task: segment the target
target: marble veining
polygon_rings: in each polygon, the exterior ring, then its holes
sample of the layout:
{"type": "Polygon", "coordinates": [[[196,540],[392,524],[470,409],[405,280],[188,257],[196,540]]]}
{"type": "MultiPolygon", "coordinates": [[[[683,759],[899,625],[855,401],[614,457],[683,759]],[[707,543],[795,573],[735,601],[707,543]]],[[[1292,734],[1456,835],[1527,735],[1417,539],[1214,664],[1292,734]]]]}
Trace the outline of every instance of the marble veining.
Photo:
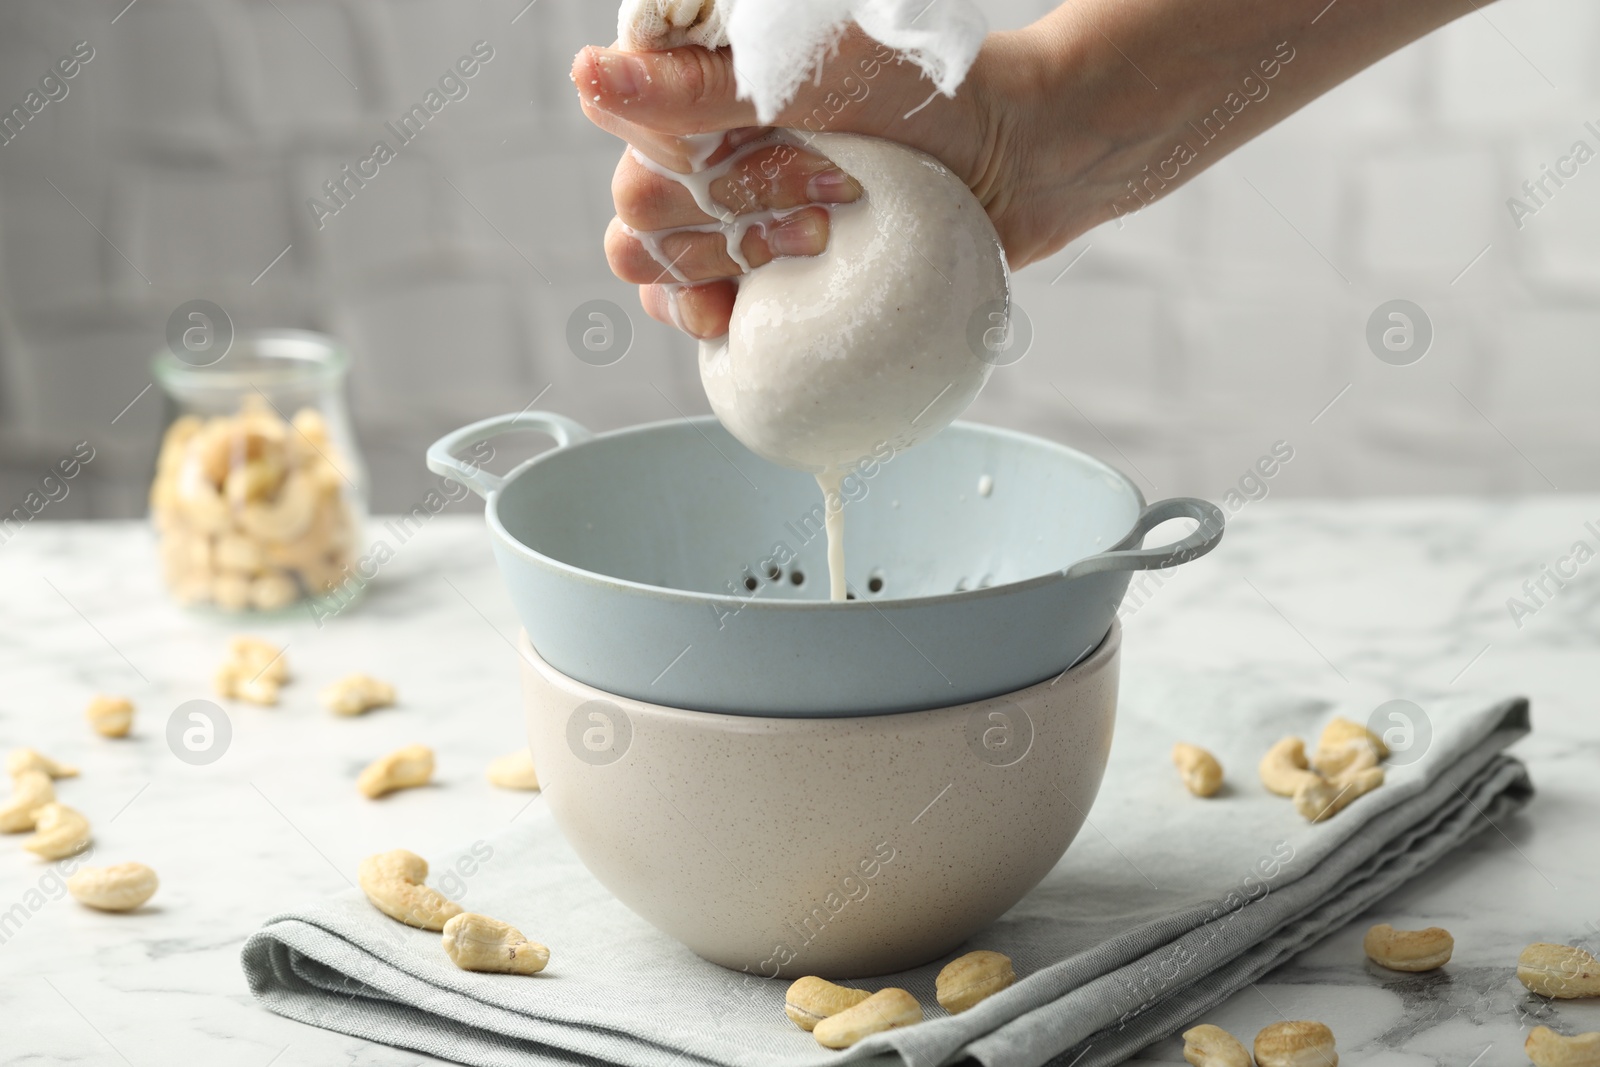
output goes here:
{"type": "MultiPolygon", "coordinates": [[[[142,524],[33,524],[1,548],[0,746],[32,745],[83,767],[82,778],[60,783],[60,797],[95,823],[97,864],[138,858],[160,871],[162,890],[136,915],[100,915],[61,897],[56,874],[9,839],[0,842],[0,1062],[291,1065],[432,1063],[432,1058],[289,1022],[257,1006],[236,960],[241,943],[270,914],[349,885],[361,857],[383,847],[434,853],[507,825],[541,799],[492,789],[482,777],[488,760],[523,743],[511,610],[478,518],[437,517],[400,548],[361,601],[319,629],[307,615],[246,628],[287,645],[296,679],[276,710],[229,704],[231,748],[215,765],[194,768],[174,758],[165,742],[166,719],[183,700],[210,696],[209,676],[235,623],[171,607],[157,582],[154,544],[142,524]],[[439,752],[439,784],[370,803],[354,792],[353,776],[368,758],[418,739],[439,752]],[[314,701],[317,686],[353,669],[373,672],[399,685],[401,706],[353,720],[336,719],[314,701]],[[94,691],[124,692],[140,705],[134,736],[122,742],[93,737],[81,714],[94,691]]],[[[1600,496],[1545,496],[1512,500],[1446,499],[1252,503],[1237,516],[1217,553],[1150,581],[1124,608],[1124,671],[1225,667],[1243,693],[1315,685],[1331,700],[1371,689],[1422,703],[1465,686],[1531,697],[1535,732],[1514,750],[1529,766],[1540,793],[1521,816],[1484,834],[1376,908],[1231,998],[1209,1017],[1245,1038],[1280,1016],[1322,1019],[1335,1029],[1344,1062],[1419,1067],[1494,1067],[1527,1063],[1521,1045],[1531,1025],[1600,1031],[1600,1003],[1547,1003],[1526,993],[1512,975],[1515,956],[1531,940],[1600,942],[1600,858],[1593,818],[1600,795],[1600,719],[1593,712],[1600,655],[1600,564],[1585,567],[1517,626],[1505,603],[1600,518],[1600,496]],[[1360,934],[1375,921],[1451,928],[1456,958],[1436,975],[1388,975],[1363,960],[1360,934]]],[[[1181,1062],[1181,1043],[1170,1039],[1144,1051],[1136,1063],[1181,1062]]]]}

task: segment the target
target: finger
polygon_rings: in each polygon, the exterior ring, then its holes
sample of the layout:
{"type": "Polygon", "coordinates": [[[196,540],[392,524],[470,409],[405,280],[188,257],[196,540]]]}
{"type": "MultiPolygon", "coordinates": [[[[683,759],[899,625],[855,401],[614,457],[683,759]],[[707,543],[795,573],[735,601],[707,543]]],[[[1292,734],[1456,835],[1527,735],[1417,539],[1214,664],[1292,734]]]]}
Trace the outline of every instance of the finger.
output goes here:
{"type": "MultiPolygon", "coordinates": [[[[573,71],[585,108],[597,122],[607,125],[598,113],[606,113],[634,128],[662,134],[691,135],[756,125],[754,104],[736,97],[737,79],[730,51],[686,46],[662,52],[634,53],[590,46],[576,56],[573,71]]],[[[845,34],[812,79],[808,79],[778,115],[774,124],[809,131],[860,132],[892,135],[909,112],[918,113],[918,127],[939,123],[946,106],[931,98],[934,88],[916,63],[902,62],[898,54],[857,29],[845,34]],[[917,105],[932,103],[926,112],[917,105]]]]}
{"type": "Polygon", "coordinates": [[[851,203],[861,195],[861,186],[824,157],[787,144],[774,144],[752,150],[731,166],[726,174],[709,184],[710,199],[723,209],[716,219],[706,214],[683,184],[652,170],[626,152],[613,175],[612,194],[619,217],[632,228],[649,231],[704,224],[733,216],[772,210],[784,210],[814,203],[851,203]]]}
{"type": "MultiPolygon", "coordinates": [[[[638,284],[659,284],[677,281],[699,282],[739,276],[744,270],[728,253],[726,238],[721,231],[702,232],[684,231],[636,236],[628,233],[619,219],[613,219],[604,241],[609,266],[620,279],[638,284]]],[[[745,232],[740,243],[741,252],[752,270],[782,256],[810,256],[819,254],[827,247],[829,215],[822,208],[805,208],[767,224],[754,224],[745,232]]]]}
{"type": "Polygon", "coordinates": [[[737,288],[732,282],[722,281],[703,285],[687,286],[645,285],[640,289],[641,303],[651,317],[700,339],[715,338],[727,332],[737,288]]]}
{"type": "Polygon", "coordinates": [[[758,125],[752,103],[735,99],[736,77],[729,52],[688,46],[666,52],[633,52],[590,46],[580,51],[575,59],[572,74],[586,108],[590,105],[626,120],[664,133],[697,134],[758,125]],[[668,114],[674,109],[684,109],[682,114],[668,114]]]}
{"type": "Polygon", "coordinates": [[[715,165],[740,146],[766,135],[771,129],[760,125],[728,128],[714,151],[707,157],[704,144],[686,141],[674,132],[660,131],[631,122],[627,117],[600,106],[605,96],[587,48],[575,57],[571,76],[579,91],[579,102],[586,116],[599,127],[636,147],[652,160],[681,173],[693,171],[696,163],[702,166],[715,165]]]}

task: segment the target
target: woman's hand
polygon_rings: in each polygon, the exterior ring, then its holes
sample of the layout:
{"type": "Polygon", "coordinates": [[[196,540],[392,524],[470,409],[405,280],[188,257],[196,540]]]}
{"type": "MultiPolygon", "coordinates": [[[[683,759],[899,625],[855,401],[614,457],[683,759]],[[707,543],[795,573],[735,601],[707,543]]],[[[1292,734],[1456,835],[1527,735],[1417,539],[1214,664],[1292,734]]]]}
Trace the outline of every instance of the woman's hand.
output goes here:
{"type": "MultiPolygon", "coordinates": [[[[1099,223],[1134,212],[1174,190],[1271,125],[1388,53],[1478,6],[1477,0],[1351,0],[1310,8],[1267,0],[1069,0],[1024,30],[990,34],[954,99],[935,94],[918,67],[859,32],[850,35],[777,120],[798,133],[853,132],[892,139],[934,155],[967,183],[992,218],[1013,269],[1044,258],[1099,223]]],[[[817,254],[827,245],[827,212],[809,205],[849,202],[860,194],[855,183],[812,152],[773,144],[740,161],[710,189],[717,215],[700,210],[688,191],[625,154],[612,183],[618,214],[605,237],[608,260],[618,276],[640,284],[643,306],[654,317],[703,338],[726,332],[739,269],[719,232],[661,235],[656,249],[673,267],[668,271],[629,230],[642,233],[719,222],[718,216],[795,211],[783,221],[749,228],[740,249],[752,268],[776,256],[817,254]],[[673,270],[693,284],[673,286],[673,270]]],[[[572,74],[586,115],[661,167],[686,173],[705,145],[693,135],[721,136],[706,162],[715,164],[768,131],[756,127],[753,106],[737,100],[731,54],[692,47],[640,54],[590,47],[577,55],[572,74]]]]}
{"type": "MultiPolygon", "coordinates": [[[[703,212],[688,189],[637,160],[635,150],[659,167],[683,174],[704,146],[686,137],[723,134],[706,163],[713,166],[770,131],[754,125],[753,106],[737,99],[729,52],[688,47],[643,55],[590,47],[578,54],[572,69],[585,113],[598,125],[629,142],[611,183],[617,211],[604,239],[608,261],[619,278],[641,285],[641,300],[648,314],[703,339],[725,333],[736,289],[729,280],[742,272],[714,223],[774,211],[783,217],[748,226],[738,248],[752,269],[778,256],[816,255],[827,246],[829,213],[819,205],[853,202],[862,192],[854,180],[817,154],[792,144],[770,144],[748,151],[710,186],[709,195],[722,218],[703,212]],[[705,225],[706,233],[681,230],[705,225]]],[[[1001,61],[1005,35],[994,35],[955,99],[936,95],[918,67],[857,32],[845,38],[815,84],[808,84],[776,123],[796,130],[802,145],[809,132],[857,132],[890,138],[934,154],[975,190],[1000,225],[1012,219],[1001,207],[1013,199],[1005,177],[1018,157],[1012,142],[1019,92],[994,92],[989,70],[1008,65],[1013,78],[1020,74],[1014,60],[1001,61]]],[[[1028,247],[1020,234],[1001,234],[1013,257],[1028,247]]]]}

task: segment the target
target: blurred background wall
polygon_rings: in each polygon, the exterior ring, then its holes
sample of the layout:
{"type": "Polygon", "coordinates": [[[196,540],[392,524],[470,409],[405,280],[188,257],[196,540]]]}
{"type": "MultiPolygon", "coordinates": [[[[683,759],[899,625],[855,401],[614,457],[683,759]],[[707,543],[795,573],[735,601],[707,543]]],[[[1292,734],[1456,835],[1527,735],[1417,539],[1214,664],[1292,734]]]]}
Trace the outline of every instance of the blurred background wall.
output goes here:
{"type": "MultiPolygon", "coordinates": [[[[8,511],[77,440],[93,441],[98,457],[50,518],[141,515],[163,409],[147,369],[173,308],[196,297],[220,303],[238,326],[297,325],[336,333],[354,351],[351,399],[379,510],[407,509],[430,487],[421,452],[441,431],[537,401],[599,429],[705,411],[690,342],[639,313],[632,288],[611,278],[600,248],[618,145],[581,118],[566,71],[576,48],[614,37],[614,3],[604,0],[14,0],[0,7],[0,111],[9,112],[81,40],[94,50],[68,88],[0,147],[0,500],[8,511]],[[481,39],[495,51],[469,88],[320,229],[305,205],[481,39]],[[595,297],[629,308],[637,335],[629,356],[608,368],[579,362],[564,340],[568,315],[595,297]]],[[[1169,200],[1091,233],[1017,277],[1017,295],[1035,331],[1027,356],[999,370],[969,417],[1043,434],[1094,452],[1137,476],[1148,493],[1221,496],[1280,440],[1295,454],[1269,484],[1277,494],[1496,493],[1600,488],[1600,159],[1585,164],[1518,227],[1506,202],[1583,139],[1600,150],[1600,8],[1589,0],[1510,0],[1485,7],[1350,82],[1210,170],[1169,200]],[[1421,306],[1435,334],[1426,358],[1403,367],[1379,361],[1366,341],[1369,315],[1396,297],[1421,306]]],[[[1047,9],[1046,0],[986,0],[993,27],[1021,26],[1047,9]]]]}

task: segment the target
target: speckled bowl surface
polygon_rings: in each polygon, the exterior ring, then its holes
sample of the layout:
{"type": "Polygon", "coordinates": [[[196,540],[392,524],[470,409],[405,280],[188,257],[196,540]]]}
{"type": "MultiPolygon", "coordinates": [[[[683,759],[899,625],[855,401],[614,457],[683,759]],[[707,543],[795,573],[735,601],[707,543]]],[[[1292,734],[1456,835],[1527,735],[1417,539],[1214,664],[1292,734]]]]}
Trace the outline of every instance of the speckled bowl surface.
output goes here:
{"type": "Polygon", "coordinates": [[[551,812],[583,862],[601,883],[639,915],[711,962],[770,976],[868,977],[918,966],[950,952],[1014,905],[1060,860],[1093,804],[1109,754],[1116,707],[1121,627],[1115,624],[1099,649],[1060,677],[1003,696],[938,709],[861,717],[767,717],[686,711],[604,693],[551,669],[523,636],[519,643],[530,748],[551,812]]]}

